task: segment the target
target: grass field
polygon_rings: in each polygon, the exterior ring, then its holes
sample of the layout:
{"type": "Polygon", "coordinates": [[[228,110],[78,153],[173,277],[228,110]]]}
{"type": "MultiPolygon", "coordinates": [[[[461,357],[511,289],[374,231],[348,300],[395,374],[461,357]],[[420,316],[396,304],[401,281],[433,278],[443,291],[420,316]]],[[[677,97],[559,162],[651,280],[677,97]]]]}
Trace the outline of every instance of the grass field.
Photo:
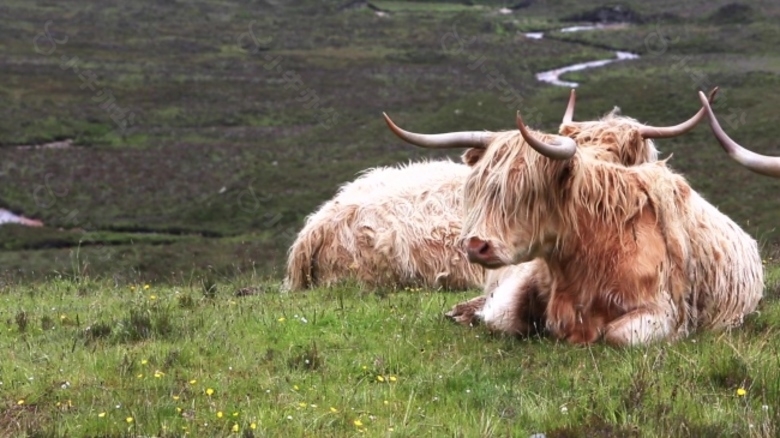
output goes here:
{"type": "Polygon", "coordinates": [[[766,299],[742,329],[727,334],[698,334],[685,341],[637,349],[577,348],[540,338],[518,340],[452,324],[441,314],[475,292],[369,290],[348,286],[290,295],[277,293],[287,249],[307,215],[362,169],[427,157],[457,157],[461,152],[428,152],[406,145],[390,133],[380,115],[386,110],[401,127],[422,132],[513,129],[516,109],[539,115],[533,127],[556,132],[569,91],[537,82],[534,73],[575,63],[611,57],[614,49],[637,52],[642,58],[564,76],[579,83],[575,120],[595,119],[618,105],[624,114],[653,125],[674,124],[690,117],[699,107],[696,91],[721,86],[715,110],[730,135],[755,151],[779,156],[780,6],[776,1],[622,1],[619,14],[634,22],[621,28],[570,34],[556,30],[597,17],[605,1],[375,1],[368,7],[345,7],[350,1],[85,1],[58,2],[6,0],[0,10],[0,207],[45,221],[45,228],[0,225],[0,387],[0,436],[470,436],[623,437],[780,437],[780,343],[774,331],[780,321],[779,181],[752,174],[727,158],[705,125],[682,137],[657,142],[672,167],[687,175],[693,187],[761,242],[767,265],[766,299]],[[523,97],[521,107],[509,106],[476,60],[523,97]],[[524,38],[529,31],[546,31],[544,40],[524,38]],[[68,140],[70,146],[55,149],[44,145],[68,140]],[[509,15],[498,10],[519,4],[509,15]]]}
{"type": "Polygon", "coordinates": [[[439,293],[412,289],[391,293],[369,292],[348,286],[299,294],[277,294],[276,283],[255,278],[236,278],[234,283],[184,284],[177,287],[137,284],[123,285],[81,277],[8,287],[0,297],[2,324],[0,347],[6,356],[0,364],[0,435],[5,436],[290,436],[526,436],[542,432],[548,437],[766,437],[777,436],[780,418],[779,339],[775,330],[780,319],[780,268],[769,263],[767,299],[741,329],[731,333],[701,334],[671,345],[661,344],[643,348],[617,349],[600,345],[580,348],[537,337],[522,340],[489,334],[483,327],[461,327],[444,319],[441,311],[474,293],[439,293]],[[253,290],[240,287],[244,283],[262,284],[253,290]]]}

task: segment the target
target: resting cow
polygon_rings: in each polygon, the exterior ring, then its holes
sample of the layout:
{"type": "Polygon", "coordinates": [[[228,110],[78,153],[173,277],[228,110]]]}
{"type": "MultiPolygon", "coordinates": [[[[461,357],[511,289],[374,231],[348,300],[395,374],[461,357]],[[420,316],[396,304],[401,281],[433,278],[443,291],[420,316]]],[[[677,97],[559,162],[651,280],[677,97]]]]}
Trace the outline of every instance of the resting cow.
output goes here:
{"type": "Polygon", "coordinates": [[[436,287],[457,290],[479,287],[484,281],[484,269],[478,265],[469,263],[457,242],[460,232],[462,196],[461,189],[470,170],[466,165],[447,160],[412,163],[406,166],[377,168],[367,171],[357,179],[341,187],[335,197],[325,203],[309,217],[289,251],[287,273],[283,287],[287,290],[299,290],[317,286],[327,286],[346,280],[356,280],[370,287],[436,287]]]}
{"type": "Polygon", "coordinates": [[[493,269],[542,257],[550,270],[551,289],[538,298],[546,302],[545,327],[555,336],[573,343],[592,343],[602,338],[612,345],[629,345],[681,338],[698,329],[719,329],[741,325],[745,315],[754,311],[763,294],[763,272],[757,242],[693,190],[683,177],[671,171],[664,161],[626,167],[596,159],[569,137],[533,134],[526,129],[518,112],[518,126],[525,141],[491,145],[474,166],[464,189],[465,219],[461,236],[471,261],[493,269]],[[524,153],[530,147],[539,154],[524,153]]]}
{"type": "MultiPolygon", "coordinates": [[[[532,262],[506,266],[488,272],[484,295],[467,302],[456,305],[447,315],[462,323],[470,323],[480,319],[492,330],[516,334],[526,334],[539,328],[537,323],[543,319],[550,287],[550,273],[544,260],[539,259],[532,262]]],[[[651,138],[669,137],[680,135],[696,126],[705,113],[703,108],[689,121],[671,128],[654,128],[639,124],[636,120],[611,114],[601,120],[593,122],[571,122],[571,111],[567,110],[560,132],[583,147],[580,152],[593,160],[631,166],[656,161],[657,153],[651,138]]],[[[490,140],[481,144],[474,144],[475,148],[465,153],[472,158],[467,161],[475,166],[483,155],[493,148],[499,148],[503,145],[524,142],[516,130],[512,136],[504,133],[486,134],[490,140]]],[[[411,143],[432,148],[432,141],[423,142],[426,138],[417,133],[413,137],[391,124],[392,129],[403,138],[411,143]]],[[[516,160],[518,165],[529,161],[538,154],[533,150],[523,147],[517,154],[516,160]]],[[[440,142],[436,147],[460,147],[463,143],[440,142]]],[[[493,221],[504,212],[492,211],[490,216],[493,221]]],[[[477,133],[460,133],[464,137],[475,137],[477,133]]],[[[514,167],[509,164],[508,173],[517,173],[514,167]]],[[[526,215],[520,210],[513,210],[524,219],[526,215]]],[[[447,134],[451,140],[457,133],[447,134]]],[[[710,99],[714,98],[715,90],[710,94],[710,99]]]]}

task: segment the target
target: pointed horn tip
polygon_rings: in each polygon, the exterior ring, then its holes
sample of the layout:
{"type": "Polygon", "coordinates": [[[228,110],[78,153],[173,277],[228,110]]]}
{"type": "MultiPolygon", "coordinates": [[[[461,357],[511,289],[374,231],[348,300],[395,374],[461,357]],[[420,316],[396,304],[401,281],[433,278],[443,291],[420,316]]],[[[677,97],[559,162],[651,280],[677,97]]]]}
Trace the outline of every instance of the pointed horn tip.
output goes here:
{"type": "Polygon", "coordinates": [[[394,123],[386,112],[382,112],[383,117],[387,125],[392,131],[398,135],[399,132],[403,131],[394,123]]]}
{"type": "Polygon", "coordinates": [[[709,96],[709,102],[712,103],[713,103],[716,96],[719,90],[719,88],[720,87],[716,86],[710,91],[709,96]]]}
{"type": "Polygon", "coordinates": [[[521,131],[526,129],[525,124],[522,118],[520,111],[518,110],[516,113],[516,122],[518,129],[522,130],[521,131]]]}

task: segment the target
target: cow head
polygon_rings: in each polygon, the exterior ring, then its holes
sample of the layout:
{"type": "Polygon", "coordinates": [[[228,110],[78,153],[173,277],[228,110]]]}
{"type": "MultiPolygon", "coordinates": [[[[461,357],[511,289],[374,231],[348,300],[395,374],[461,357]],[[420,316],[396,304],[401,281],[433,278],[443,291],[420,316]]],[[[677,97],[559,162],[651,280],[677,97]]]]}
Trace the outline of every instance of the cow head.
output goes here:
{"type": "Polygon", "coordinates": [[[578,154],[599,160],[629,166],[656,160],[657,153],[651,139],[676,137],[694,128],[706,114],[704,108],[686,122],[672,127],[654,127],[641,124],[632,119],[613,116],[609,122],[573,122],[574,94],[573,89],[559,135],[552,135],[527,129],[518,114],[518,130],[497,132],[475,131],[428,135],[412,133],[399,129],[385,113],[386,122],[394,133],[409,143],[426,148],[469,148],[461,158],[473,169],[464,186],[464,221],[461,234],[461,243],[471,262],[480,264],[490,269],[528,261],[541,255],[555,246],[560,228],[556,221],[558,205],[551,201],[551,192],[565,197],[567,185],[577,174],[578,154]],[[536,214],[528,214],[532,209],[536,214]]]}
{"type": "Polygon", "coordinates": [[[741,146],[729,137],[721,127],[711,108],[710,103],[700,91],[699,96],[703,104],[709,119],[711,129],[719,142],[730,157],[734,160],[748,169],[754,172],[771,177],[780,178],[780,157],[769,157],[755,153],[741,146]]]}

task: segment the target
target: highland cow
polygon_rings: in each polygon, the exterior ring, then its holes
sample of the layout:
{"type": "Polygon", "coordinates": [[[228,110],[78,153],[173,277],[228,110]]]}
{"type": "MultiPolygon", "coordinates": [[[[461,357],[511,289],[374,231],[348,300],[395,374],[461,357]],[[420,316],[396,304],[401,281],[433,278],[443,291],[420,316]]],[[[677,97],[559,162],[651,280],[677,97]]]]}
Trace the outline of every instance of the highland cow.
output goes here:
{"type": "Polygon", "coordinates": [[[553,336],[579,345],[603,340],[611,345],[632,345],[682,338],[697,330],[717,330],[741,325],[746,314],[754,311],[763,294],[763,271],[757,243],[735,223],[696,193],[682,176],[671,171],[664,160],[629,167],[599,159],[590,148],[579,148],[575,138],[529,132],[518,113],[517,123],[522,137],[489,144],[473,167],[463,190],[465,214],[461,239],[470,261],[491,270],[542,258],[549,271],[550,289],[539,288],[536,300],[544,305],[543,324],[553,336]]]}
{"type": "Polygon", "coordinates": [[[448,160],[411,163],[405,166],[370,169],[357,179],[343,186],[332,200],[328,201],[309,217],[290,249],[284,288],[288,290],[300,290],[320,285],[327,286],[347,280],[356,280],[370,287],[421,287],[463,290],[481,286],[484,280],[484,268],[468,262],[457,242],[460,233],[462,193],[461,189],[470,170],[468,166],[448,160]]]}
{"type": "MultiPolygon", "coordinates": [[[[454,307],[447,315],[463,325],[481,320],[492,330],[516,334],[526,334],[538,330],[543,317],[550,285],[550,271],[542,259],[531,262],[506,266],[488,272],[483,295],[454,307]]],[[[651,138],[671,137],[683,134],[693,128],[705,115],[703,107],[696,115],[686,122],[670,128],[656,128],[643,125],[631,118],[619,116],[614,111],[597,122],[572,122],[573,94],[561,128],[560,133],[579,143],[584,153],[592,159],[629,166],[656,161],[657,151],[651,138]]],[[[497,136],[485,146],[477,145],[465,154],[467,163],[474,165],[494,145],[516,142],[520,135],[516,130],[514,136],[497,136]]],[[[417,134],[413,137],[396,127],[388,120],[392,130],[411,143],[431,148],[432,142],[417,134]]],[[[717,88],[710,93],[710,99],[714,99],[717,88]]],[[[451,144],[442,143],[437,146],[450,148],[451,144]]],[[[451,140],[457,133],[447,134],[451,140]]],[[[475,137],[477,133],[470,133],[470,137],[475,137]]],[[[533,150],[527,150],[532,154],[537,155],[533,150]]]]}

